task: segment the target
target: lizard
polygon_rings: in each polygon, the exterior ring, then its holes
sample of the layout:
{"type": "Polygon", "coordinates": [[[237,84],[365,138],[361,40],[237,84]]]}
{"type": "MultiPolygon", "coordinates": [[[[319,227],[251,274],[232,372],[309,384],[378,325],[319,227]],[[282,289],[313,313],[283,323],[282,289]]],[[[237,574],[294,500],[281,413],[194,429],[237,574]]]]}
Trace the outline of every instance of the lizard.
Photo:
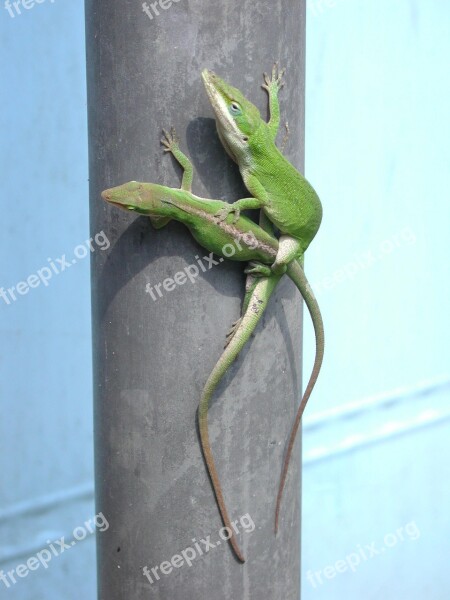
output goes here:
{"type": "Polygon", "coordinates": [[[271,78],[265,73],[265,82],[262,87],[268,91],[270,115],[268,123],[263,119],[257,107],[253,104],[237,89],[228,84],[213,72],[206,69],[202,70],[202,78],[215,115],[218,135],[226,151],[238,165],[244,182],[252,197],[239,200],[220,210],[217,217],[224,220],[231,211],[238,218],[241,210],[261,208],[268,219],[277,227],[281,234],[277,257],[271,268],[275,272],[285,272],[287,264],[295,258],[301,258],[319,229],[322,217],[322,208],[320,200],[314,189],[298,170],[285,158],[276,145],[275,140],[279,128],[280,116],[278,91],[285,84],[282,80],[285,70],[278,71],[277,62],[273,68],[271,78]]]}
{"type": "MultiPolygon", "coordinates": [[[[159,229],[173,219],[184,223],[199,244],[216,255],[239,261],[252,261],[249,271],[256,267],[254,261],[268,265],[272,264],[278,251],[278,240],[264,229],[245,216],[218,221],[215,217],[217,210],[226,206],[224,201],[201,198],[192,193],[193,167],[189,160],[180,150],[173,130],[161,140],[166,150],[171,152],[183,168],[181,189],[149,183],[130,182],[101,192],[102,198],[111,205],[149,217],[154,227],[159,229]],[[235,249],[233,256],[222,251],[231,244],[235,249]]],[[[212,371],[204,387],[199,405],[198,416],[201,446],[223,523],[233,532],[223,496],[209,442],[208,427],[208,408],[211,397],[218,383],[250,337],[264,312],[271,295],[282,275],[269,272],[265,275],[259,274],[255,277],[248,275],[241,319],[237,322],[228,335],[225,350],[212,371]]],[[[294,260],[287,266],[287,273],[302,294],[313,320],[317,340],[323,339],[323,326],[318,305],[299,262],[294,260]]],[[[319,344],[311,377],[301,403],[305,406],[320,370],[323,353],[319,344]]],[[[230,543],[237,558],[244,563],[244,558],[232,532],[230,543]]]]}
{"type": "MultiPolygon", "coordinates": [[[[278,70],[278,63],[274,63],[271,76],[265,73],[262,87],[268,92],[269,108],[269,122],[262,119],[259,109],[237,89],[227,83],[212,71],[204,68],[202,75],[205,88],[214,112],[218,135],[227,153],[237,164],[246,187],[253,197],[239,200],[218,211],[217,216],[218,220],[226,219],[232,212],[237,220],[240,216],[240,210],[259,209],[265,221],[269,220],[280,232],[279,245],[276,258],[270,268],[273,273],[283,273],[293,259],[302,260],[306,250],[318,231],[322,218],[322,206],[316,191],[303,176],[283,155],[275,144],[280,122],[280,111],[278,93],[284,84],[283,77],[286,69],[278,70]]],[[[295,419],[284,460],[277,498],[275,517],[275,532],[277,532],[281,502],[294,441],[304,407],[301,402],[295,419]]],[[[267,268],[260,265],[253,272],[267,273],[267,268]]],[[[319,341],[323,353],[323,335],[319,341]]]]}

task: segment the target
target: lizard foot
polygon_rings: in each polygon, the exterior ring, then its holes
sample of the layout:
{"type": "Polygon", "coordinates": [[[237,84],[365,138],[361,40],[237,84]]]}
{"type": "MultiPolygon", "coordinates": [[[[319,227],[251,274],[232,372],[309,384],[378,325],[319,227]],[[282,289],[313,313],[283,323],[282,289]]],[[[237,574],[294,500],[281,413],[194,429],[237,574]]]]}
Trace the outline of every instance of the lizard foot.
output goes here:
{"type": "Polygon", "coordinates": [[[287,269],[287,265],[283,263],[278,263],[274,262],[270,270],[272,274],[281,275],[285,273],[287,269]]]}
{"type": "Polygon", "coordinates": [[[273,91],[278,92],[285,84],[283,77],[286,71],[286,68],[279,69],[279,64],[277,60],[273,66],[271,76],[264,72],[264,84],[262,84],[262,88],[269,92],[273,91]]]}
{"type": "Polygon", "coordinates": [[[229,205],[221,209],[215,214],[215,217],[219,223],[225,221],[229,214],[234,213],[234,217],[232,222],[233,224],[237,222],[237,221],[240,217],[240,210],[237,208],[233,207],[233,205],[229,205]]]}
{"type": "Polygon", "coordinates": [[[271,276],[272,272],[271,268],[258,262],[250,261],[248,265],[244,271],[246,275],[252,275],[256,277],[266,277],[271,276]]]}
{"type": "Polygon", "coordinates": [[[242,317],[232,324],[232,325],[229,332],[226,335],[226,339],[224,347],[224,349],[227,348],[227,347],[233,338],[242,320],[242,317]]]}
{"type": "Polygon", "coordinates": [[[164,129],[162,130],[163,134],[163,138],[160,139],[161,143],[164,147],[164,152],[169,152],[173,153],[179,149],[178,141],[174,127],[171,128],[170,132],[164,129]]]}

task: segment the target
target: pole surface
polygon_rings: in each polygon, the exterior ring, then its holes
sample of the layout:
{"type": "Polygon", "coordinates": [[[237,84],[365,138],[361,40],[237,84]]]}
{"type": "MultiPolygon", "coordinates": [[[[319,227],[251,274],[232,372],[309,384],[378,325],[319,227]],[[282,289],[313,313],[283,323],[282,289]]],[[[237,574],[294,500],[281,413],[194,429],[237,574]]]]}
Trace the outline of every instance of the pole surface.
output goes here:
{"type": "Polygon", "coordinates": [[[303,171],[305,2],[238,0],[207,3],[203,0],[164,0],[148,4],[150,15],[144,11],[140,0],[86,0],[91,223],[92,236],[103,230],[112,244],[107,251],[94,253],[92,267],[95,444],[97,511],[102,511],[111,527],[98,535],[99,599],[104,600],[136,600],[152,598],[167,600],[299,600],[300,557],[300,482],[299,441],[290,470],[283,501],[279,535],[273,535],[275,501],[287,438],[300,397],[301,302],[296,288],[284,277],[252,339],[236,361],[215,396],[209,414],[211,443],[229,511],[240,532],[237,538],[247,560],[241,566],[219,534],[222,525],[201,454],[196,425],[196,411],[202,388],[222,350],[227,330],[239,314],[244,285],[243,265],[227,261],[199,273],[195,280],[158,294],[155,286],[209,253],[200,248],[182,225],[174,222],[159,230],[152,229],[148,220],[106,205],[99,197],[102,190],[134,179],[178,187],[180,170],[160,146],[161,128],[175,126],[184,149],[195,166],[194,194],[231,201],[247,196],[236,167],[226,156],[217,137],[212,111],[199,75],[203,67],[210,68],[242,90],[266,115],[268,98],[260,87],[263,71],[269,71],[275,58],[287,67],[286,84],[281,93],[282,121],[289,119],[290,135],[285,154],[303,171]],[[195,552],[191,567],[173,556],[190,556],[195,552]],[[206,551],[207,535],[215,546],[206,551]],[[149,283],[156,299],[145,288],[149,283]]]}

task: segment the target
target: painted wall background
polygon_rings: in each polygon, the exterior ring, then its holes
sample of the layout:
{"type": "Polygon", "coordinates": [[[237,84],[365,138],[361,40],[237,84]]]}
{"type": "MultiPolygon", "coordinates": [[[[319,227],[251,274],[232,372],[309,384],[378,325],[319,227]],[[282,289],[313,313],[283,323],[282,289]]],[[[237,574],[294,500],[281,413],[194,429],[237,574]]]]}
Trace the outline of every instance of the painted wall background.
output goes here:
{"type": "MultiPolygon", "coordinates": [[[[450,535],[448,442],[450,429],[449,292],[448,276],[449,184],[448,56],[450,43],[445,28],[450,16],[450,5],[437,1],[310,0],[307,32],[306,173],[317,187],[325,208],[323,225],[307,256],[307,269],[323,311],[327,348],[323,372],[304,423],[303,522],[303,599],[444,599],[450,596],[450,583],[446,570],[450,535]]],[[[312,364],[311,328],[305,327],[305,364],[312,364]]]]}
{"type": "MultiPolygon", "coordinates": [[[[311,0],[308,6],[306,172],[320,194],[325,208],[323,225],[307,257],[307,270],[321,305],[326,326],[327,350],[323,373],[304,421],[303,599],[445,599],[450,593],[446,564],[450,535],[448,446],[450,415],[448,236],[449,142],[447,66],[450,44],[445,28],[450,16],[450,6],[440,1],[311,0]]],[[[0,352],[0,471],[0,568],[6,573],[63,536],[71,548],[8,587],[0,579],[0,596],[17,600],[95,598],[94,538],[84,523],[95,515],[93,500],[89,271],[87,179],[84,30],[82,3],[45,1],[13,17],[0,6],[2,65],[1,109],[3,196],[0,287],[11,288],[39,271],[50,279],[22,295],[0,297],[0,325],[3,342],[0,352]]],[[[305,326],[305,370],[312,364],[312,330],[305,326]]]]}

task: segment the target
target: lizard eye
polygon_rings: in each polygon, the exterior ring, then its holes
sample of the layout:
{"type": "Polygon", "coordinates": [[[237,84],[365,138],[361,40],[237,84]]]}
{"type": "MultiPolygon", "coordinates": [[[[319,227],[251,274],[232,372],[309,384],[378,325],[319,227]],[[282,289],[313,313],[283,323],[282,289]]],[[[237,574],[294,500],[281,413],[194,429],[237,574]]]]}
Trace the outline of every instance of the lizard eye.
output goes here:
{"type": "Polygon", "coordinates": [[[242,112],[240,107],[238,103],[234,102],[233,101],[230,105],[230,112],[234,115],[238,115],[242,112]]]}

